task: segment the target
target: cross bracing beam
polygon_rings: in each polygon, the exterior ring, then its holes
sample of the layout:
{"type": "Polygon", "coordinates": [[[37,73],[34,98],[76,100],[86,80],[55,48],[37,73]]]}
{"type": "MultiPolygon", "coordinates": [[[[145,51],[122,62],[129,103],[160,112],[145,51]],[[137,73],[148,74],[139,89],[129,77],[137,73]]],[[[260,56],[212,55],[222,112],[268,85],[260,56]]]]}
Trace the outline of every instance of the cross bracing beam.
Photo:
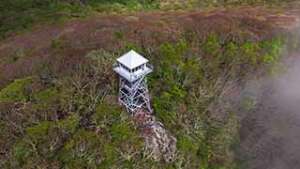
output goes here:
{"type": "Polygon", "coordinates": [[[120,78],[120,83],[119,100],[121,104],[125,105],[125,107],[129,110],[133,112],[134,111],[138,108],[144,107],[150,111],[148,112],[152,112],[152,110],[150,104],[149,92],[148,90],[145,76],[143,76],[134,82],[130,83],[125,79],[121,77],[120,78]]]}

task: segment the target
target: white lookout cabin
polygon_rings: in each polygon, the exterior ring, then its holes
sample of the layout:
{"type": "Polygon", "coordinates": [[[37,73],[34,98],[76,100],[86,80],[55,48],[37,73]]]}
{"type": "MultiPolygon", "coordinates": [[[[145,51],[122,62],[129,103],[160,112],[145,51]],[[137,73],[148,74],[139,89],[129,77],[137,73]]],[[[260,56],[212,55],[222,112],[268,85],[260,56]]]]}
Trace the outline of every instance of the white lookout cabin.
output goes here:
{"type": "Polygon", "coordinates": [[[149,61],[145,58],[136,52],[132,50],[118,58],[116,63],[114,64],[113,69],[118,74],[120,78],[119,95],[119,102],[124,105],[131,113],[140,108],[146,108],[149,112],[153,112],[150,105],[150,99],[146,79],[146,75],[153,71],[153,66],[148,63],[149,61]]]}
{"type": "Polygon", "coordinates": [[[114,71],[118,73],[119,75],[123,77],[130,82],[132,82],[136,80],[140,77],[144,75],[146,75],[152,72],[152,66],[148,64],[149,61],[145,58],[133,50],[130,51],[117,59],[117,62],[115,66],[114,64],[114,71]]]}

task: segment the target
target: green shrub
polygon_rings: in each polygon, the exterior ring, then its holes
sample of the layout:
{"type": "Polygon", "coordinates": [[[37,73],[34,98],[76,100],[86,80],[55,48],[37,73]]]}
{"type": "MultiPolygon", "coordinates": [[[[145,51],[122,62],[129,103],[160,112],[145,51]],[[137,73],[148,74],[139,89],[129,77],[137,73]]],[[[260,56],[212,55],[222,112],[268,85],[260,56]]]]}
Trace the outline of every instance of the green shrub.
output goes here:
{"type": "Polygon", "coordinates": [[[30,156],[31,156],[33,152],[30,146],[23,141],[20,141],[16,143],[13,148],[13,153],[12,153],[15,160],[16,158],[16,162],[18,166],[21,166],[25,164],[26,163],[26,159],[30,156]]]}
{"type": "Polygon", "coordinates": [[[62,162],[64,167],[67,168],[94,168],[101,163],[102,159],[105,154],[103,154],[103,147],[106,143],[107,145],[107,140],[94,132],[90,131],[86,131],[81,129],[77,131],[71,139],[66,142],[63,148],[58,154],[58,159],[62,162]]]}
{"type": "Polygon", "coordinates": [[[13,82],[0,91],[0,102],[17,102],[26,101],[29,99],[30,95],[30,85],[32,82],[33,78],[32,77],[28,77],[26,78],[14,80],[14,82],[13,82]]]}
{"type": "Polygon", "coordinates": [[[44,139],[48,134],[50,127],[52,127],[51,122],[45,121],[46,122],[41,122],[37,125],[31,126],[33,127],[28,127],[26,130],[27,135],[31,138],[29,139],[31,139],[37,143],[38,142],[44,139]]]}
{"type": "Polygon", "coordinates": [[[128,140],[134,137],[133,130],[134,132],[134,129],[132,125],[127,122],[120,122],[122,123],[118,122],[120,123],[114,123],[111,128],[111,130],[110,130],[113,141],[120,142],[128,140]]]}
{"type": "Polygon", "coordinates": [[[33,95],[34,99],[39,102],[48,102],[55,99],[59,97],[59,93],[57,89],[53,87],[51,87],[36,93],[33,95]]]}
{"type": "Polygon", "coordinates": [[[56,49],[63,49],[64,42],[63,41],[63,40],[56,38],[57,39],[53,39],[51,42],[51,48],[56,49]]]}
{"type": "Polygon", "coordinates": [[[193,154],[197,153],[198,147],[197,143],[193,141],[193,139],[186,135],[183,135],[179,136],[177,144],[177,148],[181,151],[185,152],[184,153],[190,154],[194,153],[193,154]]]}
{"type": "Polygon", "coordinates": [[[16,49],[7,59],[4,59],[4,63],[9,64],[17,62],[18,60],[25,57],[26,55],[27,50],[26,52],[26,50],[22,48],[20,48],[16,49]]]}
{"type": "Polygon", "coordinates": [[[32,142],[38,146],[40,145],[44,147],[50,146],[51,142],[56,139],[61,139],[66,136],[73,134],[77,129],[79,125],[79,117],[77,114],[73,113],[73,114],[66,118],[67,119],[60,120],[56,122],[54,121],[45,121],[39,122],[39,124],[26,128],[26,135],[32,142]]]}
{"type": "Polygon", "coordinates": [[[267,64],[273,65],[277,63],[279,63],[278,62],[283,51],[283,40],[280,38],[275,38],[269,41],[265,41],[260,44],[262,49],[264,52],[262,58],[263,56],[263,62],[267,64]]]}
{"type": "Polygon", "coordinates": [[[27,168],[28,166],[35,167],[40,167],[45,164],[50,165],[51,166],[53,161],[57,156],[57,152],[61,149],[64,144],[65,140],[67,140],[70,136],[76,132],[79,124],[79,117],[75,114],[74,114],[63,120],[57,122],[51,121],[43,121],[36,125],[29,127],[27,127],[25,131],[25,135],[20,139],[17,142],[13,147],[12,151],[13,157],[12,161],[17,161],[17,163],[11,162],[11,164],[17,168],[27,168]]]}
{"type": "Polygon", "coordinates": [[[206,55],[211,55],[213,57],[219,54],[219,53],[221,49],[220,40],[218,35],[213,33],[211,33],[206,39],[202,45],[203,46],[201,46],[206,55]]]}
{"type": "Polygon", "coordinates": [[[121,109],[120,108],[115,106],[116,105],[111,105],[106,103],[102,103],[97,106],[95,114],[92,117],[93,122],[100,126],[105,127],[110,126],[114,123],[120,122],[121,113],[122,113],[121,109]]]}
{"type": "Polygon", "coordinates": [[[253,110],[256,106],[257,103],[256,102],[255,98],[249,96],[245,96],[247,97],[243,98],[241,105],[246,111],[248,111],[253,110]]]}
{"type": "Polygon", "coordinates": [[[100,164],[100,168],[102,169],[103,167],[103,169],[108,168],[114,166],[115,161],[116,161],[119,154],[118,155],[117,150],[115,146],[110,144],[105,144],[103,147],[103,153],[105,154],[103,154],[105,158],[103,162],[100,164]]]}
{"type": "Polygon", "coordinates": [[[80,117],[75,113],[74,113],[67,118],[62,120],[60,120],[57,122],[57,126],[65,132],[72,134],[76,132],[76,131],[79,126],[80,117]]]}

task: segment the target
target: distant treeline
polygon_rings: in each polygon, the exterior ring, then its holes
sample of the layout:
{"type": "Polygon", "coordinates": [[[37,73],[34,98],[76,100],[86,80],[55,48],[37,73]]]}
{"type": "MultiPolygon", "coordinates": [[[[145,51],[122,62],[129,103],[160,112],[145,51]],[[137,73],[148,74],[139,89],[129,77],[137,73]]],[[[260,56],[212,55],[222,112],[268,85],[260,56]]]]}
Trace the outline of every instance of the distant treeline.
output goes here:
{"type": "Polygon", "coordinates": [[[0,3],[0,38],[6,37],[9,33],[13,33],[19,30],[29,29],[33,23],[46,22],[56,22],[62,18],[86,16],[92,12],[121,12],[143,10],[149,10],[156,9],[160,10],[198,8],[205,8],[208,6],[214,6],[256,4],[266,4],[275,5],[283,3],[295,1],[296,0],[212,0],[184,0],[186,1],[178,0],[2,0],[0,3]]]}

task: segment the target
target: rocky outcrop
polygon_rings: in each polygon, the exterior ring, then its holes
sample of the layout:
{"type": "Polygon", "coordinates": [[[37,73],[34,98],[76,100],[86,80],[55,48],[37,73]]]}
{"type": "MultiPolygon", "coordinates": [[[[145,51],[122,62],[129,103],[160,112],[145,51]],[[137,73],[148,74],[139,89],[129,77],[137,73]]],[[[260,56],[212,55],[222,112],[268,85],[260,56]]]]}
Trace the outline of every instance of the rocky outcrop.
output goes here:
{"type": "Polygon", "coordinates": [[[146,111],[142,110],[137,110],[133,115],[134,120],[141,132],[142,137],[145,139],[145,152],[146,156],[155,160],[156,161],[164,160],[165,162],[169,162],[174,161],[174,160],[176,156],[176,143],[177,141],[175,137],[171,135],[169,131],[167,130],[166,129],[162,123],[156,120],[156,119],[153,115],[146,111]]]}

